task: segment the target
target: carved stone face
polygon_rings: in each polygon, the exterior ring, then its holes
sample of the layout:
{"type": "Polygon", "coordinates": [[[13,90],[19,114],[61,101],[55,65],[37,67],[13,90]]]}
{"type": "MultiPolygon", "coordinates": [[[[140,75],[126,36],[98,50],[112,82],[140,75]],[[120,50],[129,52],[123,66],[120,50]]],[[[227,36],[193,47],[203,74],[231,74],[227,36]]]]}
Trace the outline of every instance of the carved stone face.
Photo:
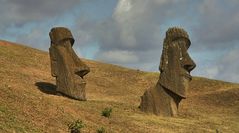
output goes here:
{"type": "Polygon", "coordinates": [[[190,73],[196,66],[192,59],[190,57],[187,51],[190,45],[190,41],[185,31],[180,31],[183,29],[178,29],[173,31],[173,33],[168,33],[170,34],[175,34],[176,35],[180,37],[175,37],[175,38],[171,35],[173,37],[171,38],[166,36],[166,38],[164,44],[164,48],[163,53],[161,59],[160,71],[161,71],[159,83],[164,87],[169,90],[185,99],[188,88],[189,82],[190,82],[192,78],[190,74],[190,73]],[[184,33],[185,35],[180,36],[180,34],[174,33],[179,31],[184,33]]]}
{"type": "Polygon", "coordinates": [[[50,54],[51,64],[51,68],[52,76],[56,77],[57,92],[58,91],[62,93],[75,99],[84,100],[86,100],[85,95],[85,87],[86,83],[84,79],[83,78],[89,71],[89,67],[84,64],[78,57],[72,48],[74,41],[73,37],[68,29],[61,27],[57,27],[59,28],[53,28],[50,33],[51,43],[51,47],[49,48],[50,54]]]}

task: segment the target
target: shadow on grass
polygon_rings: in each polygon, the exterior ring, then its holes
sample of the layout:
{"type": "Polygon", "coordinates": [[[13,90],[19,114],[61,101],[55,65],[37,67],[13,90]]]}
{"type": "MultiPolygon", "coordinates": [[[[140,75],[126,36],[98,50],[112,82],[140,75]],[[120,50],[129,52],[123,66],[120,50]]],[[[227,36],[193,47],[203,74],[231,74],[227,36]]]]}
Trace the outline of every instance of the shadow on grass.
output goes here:
{"type": "Polygon", "coordinates": [[[43,82],[36,82],[35,84],[41,92],[52,95],[58,95],[56,89],[56,85],[52,84],[53,83],[43,82]]]}
{"type": "MultiPolygon", "coordinates": [[[[47,82],[37,82],[36,81],[35,86],[37,86],[40,91],[47,94],[52,95],[62,96],[65,97],[76,100],[78,100],[80,99],[75,99],[75,98],[62,93],[56,90],[57,86],[54,84],[47,82]]],[[[86,100],[79,100],[81,101],[85,101],[86,100]]]]}

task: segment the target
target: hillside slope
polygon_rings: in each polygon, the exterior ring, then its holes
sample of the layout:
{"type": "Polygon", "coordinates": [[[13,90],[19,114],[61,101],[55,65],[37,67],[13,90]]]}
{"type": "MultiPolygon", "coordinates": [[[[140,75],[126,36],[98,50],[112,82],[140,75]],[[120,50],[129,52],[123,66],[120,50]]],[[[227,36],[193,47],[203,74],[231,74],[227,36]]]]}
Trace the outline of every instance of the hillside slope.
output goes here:
{"type": "Polygon", "coordinates": [[[12,43],[5,41],[0,41],[0,132],[47,132],[51,133],[62,132],[68,132],[67,124],[78,119],[82,120],[86,125],[82,130],[84,132],[94,133],[99,127],[105,127],[108,132],[119,133],[138,133],[183,132],[210,132],[215,133],[216,131],[223,132],[239,132],[239,84],[225,82],[198,77],[194,77],[190,85],[189,95],[187,99],[182,101],[179,111],[179,116],[173,118],[156,116],[142,113],[138,108],[140,101],[140,97],[146,89],[157,82],[159,73],[153,73],[134,70],[114,65],[97,62],[88,60],[84,60],[91,69],[91,71],[85,78],[87,82],[86,92],[88,101],[83,102],[56,95],[54,91],[55,80],[50,73],[50,62],[48,53],[21,45],[12,43]],[[109,119],[101,116],[101,111],[106,107],[113,107],[112,115],[109,119]]]}

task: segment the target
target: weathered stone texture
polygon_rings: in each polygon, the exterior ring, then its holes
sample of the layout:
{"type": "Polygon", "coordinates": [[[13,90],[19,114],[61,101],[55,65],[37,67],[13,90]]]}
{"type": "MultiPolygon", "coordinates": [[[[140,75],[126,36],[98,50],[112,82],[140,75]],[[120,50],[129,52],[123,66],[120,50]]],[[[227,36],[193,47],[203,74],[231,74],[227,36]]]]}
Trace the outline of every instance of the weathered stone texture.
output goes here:
{"type": "Polygon", "coordinates": [[[145,112],[152,113],[157,115],[168,116],[173,116],[177,115],[178,109],[179,104],[181,100],[186,98],[187,91],[188,89],[188,85],[192,78],[190,73],[196,66],[192,59],[190,57],[187,51],[191,43],[188,35],[186,31],[180,28],[172,27],[174,28],[169,28],[166,34],[163,45],[163,51],[161,56],[160,69],[159,67],[160,72],[160,76],[158,81],[156,85],[147,90],[141,97],[140,109],[145,112]]]}
{"type": "Polygon", "coordinates": [[[61,27],[54,27],[56,28],[52,28],[49,34],[51,41],[51,45],[49,49],[51,65],[51,73],[53,77],[56,77],[56,80],[57,92],[78,100],[86,100],[85,88],[86,84],[85,80],[83,78],[86,74],[90,72],[90,71],[89,67],[80,60],[74,51],[72,47],[74,43],[74,39],[71,33],[67,28],[61,27]]]}

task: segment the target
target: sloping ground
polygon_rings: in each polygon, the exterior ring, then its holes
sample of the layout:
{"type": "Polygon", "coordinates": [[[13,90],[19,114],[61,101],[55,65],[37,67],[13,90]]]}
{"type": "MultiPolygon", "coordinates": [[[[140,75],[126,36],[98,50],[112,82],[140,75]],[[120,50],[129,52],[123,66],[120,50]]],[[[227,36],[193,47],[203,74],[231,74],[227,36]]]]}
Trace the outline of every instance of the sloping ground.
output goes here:
{"type": "Polygon", "coordinates": [[[94,133],[99,127],[105,127],[108,132],[119,133],[138,133],[193,132],[210,132],[214,133],[217,131],[225,133],[239,132],[239,84],[235,84],[226,82],[197,77],[194,77],[191,83],[188,98],[182,101],[179,112],[179,116],[173,118],[156,116],[142,113],[138,108],[140,101],[140,97],[146,89],[157,82],[159,73],[152,73],[139,71],[125,68],[118,66],[87,60],[83,60],[91,67],[91,72],[86,76],[87,86],[87,95],[88,101],[84,102],[74,100],[61,96],[55,95],[54,90],[55,79],[50,74],[50,64],[48,53],[38,50],[4,41],[0,41],[0,132],[47,132],[51,133],[64,132],[68,132],[67,124],[78,119],[82,120],[86,125],[82,130],[84,132],[94,133]],[[101,111],[106,107],[113,107],[113,112],[109,119],[101,116],[101,111]]]}

